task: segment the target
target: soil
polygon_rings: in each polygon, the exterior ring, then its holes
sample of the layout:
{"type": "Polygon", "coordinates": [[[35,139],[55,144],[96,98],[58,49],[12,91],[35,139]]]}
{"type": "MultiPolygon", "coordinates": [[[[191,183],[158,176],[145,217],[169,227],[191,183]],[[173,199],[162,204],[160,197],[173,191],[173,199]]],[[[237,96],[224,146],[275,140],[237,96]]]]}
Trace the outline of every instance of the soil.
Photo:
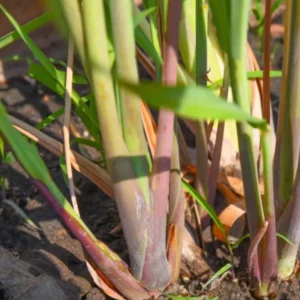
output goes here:
{"type": "MultiPolygon", "coordinates": [[[[39,299],[84,299],[88,300],[109,299],[94,285],[86,267],[82,250],[79,243],[62,223],[40,194],[36,187],[31,184],[23,170],[17,162],[0,165],[0,176],[6,177],[6,184],[0,196],[0,212],[3,205],[3,210],[0,214],[0,299],[26,299],[30,300],[39,299]],[[13,200],[41,230],[34,229],[8,205],[3,200],[13,200]]],[[[118,213],[114,201],[108,197],[79,173],[75,173],[74,178],[78,199],[79,206],[83,219],[95,235],[121,256],[124,260],[128,262],[128,254],[122,232],[110,233],[119,223],[118,213]]],[[[63,105],[63,101],[44,87],[24,77],[18,77],[11,80],[5,84],[0,86],[0,97],[3,101],[9,113],[25,121],[30,124],[34,125],[63,105]]],[[[179,282],[169,287],[166,293],[182,295],[213,297],[218,296],[218,299],[253,299],[248,283],[246,265],[247,241],[244,241],[234,253],[234,272],[229,272],[222,278],[216,280],[203,291],[203,277],[189,278],[180,278],[179,282]]],[[[55,182],[68,198],[68,190],[60,169],[59,159],[39,146],[40,153],[47,165],[55,182]]],[[[278,282],[276,299],[300,299],[300,278],[296,276],[289,281],[278,282]]],[[[204,259],[210,262],[211,270],[206,276],[206,280],[227,262],[228,255],[224,255],[224,245],[217,244],[217,255],[212,251],[208,251],[208,257],[204,259]]],[[[61,118],[43,130],[48,134],[61,141],[61,118]]],[[[274,79],[272,85],[272,98],[276,117],[279,95],[279,79],[274,79]]],[[[273,65],[280,69],[282,57],[282,41],[279,37],[274,44],[279,50],[274,56],[273,65]]],[[[72,120],[79,132],[83,133],[85,129],[77,118],[73,116],[72,120]]],[[[256,41],[254,37],[250,35],[251,44],[255,45],[256,41]]],[[[158,299],[168,299],[166,295],[158,299]]],[[[261,53],[257,52],[259,58],[261,53]]]]}

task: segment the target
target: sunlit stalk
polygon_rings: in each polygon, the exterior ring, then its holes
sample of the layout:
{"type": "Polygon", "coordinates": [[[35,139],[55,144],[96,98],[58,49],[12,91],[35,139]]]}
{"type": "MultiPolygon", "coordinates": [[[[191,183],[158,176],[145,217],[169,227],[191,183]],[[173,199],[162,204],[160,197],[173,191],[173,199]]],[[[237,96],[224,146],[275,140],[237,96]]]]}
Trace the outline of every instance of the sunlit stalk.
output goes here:
{"type": "Polygon", "coordinates": [[[285,20],[285,40],[284,53],[282,90],[280,102],[279,113],[278,127],[274,165],[275,182],[274,186],[276,193],[276,198],[277,217],[280,216],[291,197],[294,182],[298,163],[298,158],[300,147],[300,138],[299,134],[300,122],[300,61],[299,54],[300,40],[299,36],[300,24],[300,20],[299,16],[300,10],[300,5],[299,1],[287,0],[287,10],[285,20]]]}
{"type": "MultiPolygon", "coordinates": [[[[154,214],[157,224],[157,233],[162,237],[166,238],[165,226],[166,226],[167,207],[169,198],[170,178],[171,160],[173,149],[174,121],[174,113],[166,110],[160,110],[158,119],[157,140],[151,179],[151,188],[154,200],[153,207],[154,214]]],[[[167,85],[175,85],[177,80],[177,66],[178,32],[178,28],[181,12],[181,0],[175,0],[168,4],[168,13],[167,22],[168,26],[165,41],[164,39],[163,52],[164,62],[162,75],[163,83],[167,85]]],[[[153,266],[149,266],[150,269],[153,266]]]]}
{"type": "Polygon", "coordinates": [[[75,47],[78,54],[85,69],[87,68],[86,59],[86,53],[84,36],[83,31],[83,26],[80,12],[81,10],[80,1],[67,0],[53,0],[51,3],[53,6],[57,15],[58,22],[66,22],[60,27],[66,30],[66,24],[70,33],[74,40],[75,47]]]}
{"type": "MultiPolygon", "coordinates": [[[[87,47],[88,61],[91,72],[91,82],[95,96],[98,116],[109,170],[113,184],[114,192],[114,196],[120,213],[120,217],[129,252],[132,271],[135,277],[140,281],[143,275],[146,250],[149,237],[149,232],[156,234],[155,230],[150,230],[152,223],[149,223],[149,218],[151,213],[149,199],[149,187],[145,185],[141,186],[134,164],[134,157],[131,156],[123,139],[123,135],[117,111],[112,79],[110,75],[101,73],[101,69],[109,70],[110,66],[106,29],[104,7],[103,1],[94,0],[83,1],[83,14],[84,32],[86,37],[87,47]],[[101,55],[99,55],[99,49],[101,49],[101,55]]],[[[153,273],[149,281],[149,287],[153,288],[158,287],[164,287],[169,278],[167,272],[163,273],[161,269],[156,269],[163,276],[159,277],[153,273]]],[[[162,262],[164,254],[162,250],[158,249],[161,253],[154,258],[162,262]]],[[[147,177],[147,173],[143,174],[139,173],[139,177],[147,177]]],[[[164,269],[164,264],[162,263],[159,266],[164,269]]],[[[139,156],[136,159],[147,159],[139,156]]]]}
{"type": "MultiPolygon", "coordinates": [[[[157,141],[152,175],[151,186],[153,193],[160,191],[157,195],[164,201],[158,201],[159,197],[155,202],[159,202],[161,208],[160,212],[166,211],[169,191],[169,182],[171,162],[172,147],[173,143],[174,123],[174,113],[166,110],[161,110],[159,114],[157,134],[157,141]]],[[[168,29],[164,46],[164,56],[163,79],[163,83],[167,85],[175,85],[177,77],[177,59],[178,37],[178,23],[180,18],[181,6],[181,1],[177,0],[169,4],[168,17],[168,29]]]]}
{"type": "MultiPolygon", "coordinates": [[[[222,151],[222,147],[224,134],[225,124],[224,122],[219,122],[218,126],[217,131],[216,139],[213,153],[211,165],[209,173],[209,189],[208,191],[209,203],[212,204],[215,198],[217,189],[217,183],[219,172],[221,155],[222,151]]],[[[228,96],[228,92],[230,83],[229,71],[228,62],[228,58],[226,58],[225,61],[225,66],[223,80],[223,85],[221,89],[220,96],[224,98],[224,101],[226,101],[228,96]]]]}
{"type": "Polygon", "coordinates": [[[299,134],[300,122],[300,58],[299,54],[300,48],[300,38],[299,34],[300,26],[300,1],[287,0],[287,10],[285,20],[285,38],[283,80],[283,86],[280,105],[280,110],[276,150],[276,154],[274,164],[274,173],[277,177],[274,186],[277,195],[276,199],[278,223],[278,231],[294,243],[293,246],[278,239],[279,276],[285,278],[291,275],[294,269],[300,238],[300,226],[299,217],[300,213],[299,202],[300,177],[299,162],[300,138],[299,134]]]}
{"type": "Polygon", "coordinates": [[[300,194],[300,163],[298,166],[292,198],[288,203],[278,222],[278,232],[284,236],[293,243],[292,245],[281,239],[278,239],[278,273],[279,277],[285,279],[290,277],[294,273],[300,241],[300,200],[299,202],[300,194]]]}
{"type": "MultiPolygon", "coordinates": [[[[145,158],[149,156],[148,150],[143,128],[140,105],[140,100],[138,96],[125,89],[124,87],[120,87],[121,106],[122,122],[122,129],[124,141],[130,154],[135,156],[133,164],[141,185],[144,190],[144,196],[149,206],[150,204],[148,185],[149,185],[147,176],[149,171],[149,167],[145,158]]],[[[125,78],[134,83],[139,82],[136,58],[133,26],[132,17],[132,0],[125,0],[123,1],[110,1],[110,14],[112,25],[112,30],[117,62],[117,73],[120,78],[125,78]]]]}
{"type": "MultiPolygon", "coordinates": [[[[180,268],[182,249],[182,245],[184,237],[185,225],[185,215],[184,206],[185,196],[182,189],[180,171],[180,166],[178,138],[174,134],[173,143],[173,148],[171,160],[170,188],[169,201],[168,227],[169,229],[168,242],[169,240],[168,257],[169,262],[171,269],[172,275],[172,281],[175,282],[178,278],[180,272],[180,268]]],[[[175,127],[175,132],[179,131],[175,127]]],[[[178,123],[176,127],[179,127],[178,123]]]]}
{"type": "MultiPolygon", "coordinates": [[[[134,35],[133,30],[131,0],[125,0],[123,1],[109,1],[110,7],[110,14],[112,25],[113,23],[112,30],[117,62],[117,70],[118,74],[121,78],[125,78],[135,83],[139,81],[136,61],[134,35]]],[[[143,130],[140,109],[140,103],[137,96],[133,94],[121,87],[122,106],[123,124],[122,124],[124,140],[130,153],[138,155],[141,154],[145,155],[147,148],[143,130]]]]}
{"type": "MultiPolygon", "coordinates": [[[[159,15],[159,4],[157,0],[147,0],[147,6],[145,6],[149,8],[152,7],[156,7],[156,12],[155,16],[151,15],[149,17],[149,23],[151,38],[152,43],[158,53],[161,55],[162,49],[161,37],[159,33],[159,25],[158,21],[159,15]]],[[[156,63],[155,67],[156,73],[156,77],[160,82],[162,75],[162,69],[161,64],[156,63]]]]}
{"type": "MultiPolygon", "coordinates": [[[[229,62],[231,79],[231,83],[234,101],[245,111],[250,113],[250,103],[248,85],[246,74],[246,52],[247,38],[248,16],[250,5],[250,0],[240,1],[231,0],[230,3],[230,16],[229,21],[230,31],[229,62]],[[240,19],[239,26],[236,25],[236,19],[240,19]]],[[[255,238],[260,228],[264,226],[265,220],[259,186],[257,170],[254,152],[253,140],[251,127],[245,122],[237,123],[237,128],[241,166],[242,172],[248,218],[248,223],[251,241],[255,238]]],[[[256,253],[253,257],[253,265],[251,277],[253,285],[258,288],[262,278],[261,277],[259,258],[256,253]]]]}
{"type": "Polygon", "coordinates": [[[271,44],[270,46],[271,38],[271,7],[272,5],[271,0],[266,0],[265,3],[265,11],[264,34],[264,61],[263,84],[263,116],[270,124],[270,115],[271,111],[270,104],[270,60],[271,44]]]}
{"type": "Polygon", "coordinates": [[[265,219],[268,223],[268,227],[259,247],[259,259],[261,275],[261,280],[260,287],[258,292],[259,296],[266,296],[275,291],[271,289],[275,287],[270,284],[275,280],[277,273],[277,247],[276,226],[276,222],[274,202],[273,176],[272,161],[272,154],[271,131],[261,132],[261,143],[263,166],[264,189],[263,204],[265,219]]]}
{"type": "Polygon", "coordinates": [[[66,76],[66,88],[65,103],[64,124],[63,128],[64,144],[64,148],[66,165],[67,171],[68,181],[68,185],[70,192],[70,196],[73,208],[79,216],[79,210],[75,192],[75,187],[73,179],[73,174],[71,165],[70,150],[70,134],[69,129],[71,116],[72,102],[71,104],[72,84],[73,73],[74,55],[74,46],[72,40],[69,41],[68,58],[66,76]]]}
{"type": "MultiPolygon", "coordinates": [[[[207,74],[207,27],[208,7],[205,0],[196,0],[195,10],[196,20],[196,45],[195,49],[196,53],[195,58],[196,81],[198,85],[206,86],[207,80],[206,76],[207,74]]],[[[195,186],[198,192],[208,201],[208,150],[207,146],[206,123],[205,121],[198,121],[196,124],[196,161],[197,171],[195,183],[195,186]]],[[[200,208],[200,215],[202,218],[202,225],[205,226],[208,224],[207,213],[200,208]]],[[[204,237],[200,237],[201,239],[204,237]]]]}

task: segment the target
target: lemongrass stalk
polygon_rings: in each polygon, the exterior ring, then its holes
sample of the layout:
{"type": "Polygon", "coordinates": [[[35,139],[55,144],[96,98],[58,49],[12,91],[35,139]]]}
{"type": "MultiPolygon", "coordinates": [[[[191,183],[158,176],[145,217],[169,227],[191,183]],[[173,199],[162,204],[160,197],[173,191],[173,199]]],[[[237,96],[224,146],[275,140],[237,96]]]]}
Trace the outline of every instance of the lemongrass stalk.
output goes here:
{"type": "Polygon", "coordinates": [[[284,185],[280,184],[281,180],[287,175],[284,174],[291,174],[294,167],[292,163],[286,164],[286,168],[282,168],[284,162],[283,158],[286,156],[291,157],[292,150],[291,149],[291,144],[281,145],[282,141],[284,137],[284,127],[287,112],[286,107],[287,98],[285,96],[287,88],[288,78],[288,69],[290,34],[291,28],[290,24],[291,20],[291,1],[287,0],[286,6],[286,10],[284,16],[284,33],[283,62],[282,72],[281,87],[281,91],[278,117],[275,149],[273,166],[274,170],[274,184],[275,200],[276,214],[278,218],[282,212],[284,207],[284,203],[281,203],[283,197],[279,195],[288,194],[291,190],[291,184],[293,183],[287,181],[284,185]],[[288,190],[285,193],[284,189],[288,190]]]}
{"type": "MultiPolygon", "coordinates": [[[[157,133],[157,139],[151,179],[151,188],[153,196],[153,212],[156,224],[157,235],[166,239],[166,231],[165,231],[168,202],[169,198],[170,178],[171,160],[173,144],[174,124],[175,117],[173,112],[162,109],[159,113],[157,133]]],[[[164,62],[162,74],[163,83],[167,85],[175,85],[177,80],[177,70],[178,66],[177,62],[178,36],[178,25],[181,13],[181,0],[174,0],[168,4],[167,30],[163,51],[164,62]]],[[[147,252],[149,264],[151,261],[151,252],[147,252]]],[[[152,268],[154,265],[148,265],[148,268],[152,268]]],[[[154,242],[152,246],[153,248],[155,246],[154,242]]]]}
{"type": "MultiPolygon", "coordinates": [[[[207,60],[207,20],[208,8],[204,0],[196,0],[195,10],[196,20],[196,50],[195,62],[196,68],[196,82],[201,85],[206,86],[207,60]]],[[[196,159],[197,173],[196,177],[195,186],[198,191],[204,199],[208,200],[208,159],[206,125],[204,121],[200,121],[196,123],[196,159]]],[[[206,214],[202,211],[203,218],[206,214]]]]}
{"type": "MultiPolygon", "coordinates": [[[[103,1],[93,0],[87,0],[82,2],[83,8],[83,18],[84,30],[87,48],[88,61],[92,79],[91,82],[95,96],[98,116],[109,170],[113,184],[114,194],[121,220],[124,233],[128,246],[132,271],[136,279],[140,280],[143,274],[147,243],[149,238],[149,206],[144,196],[150,193],[145,186],[141,187],[140,182],[134,169],[132,158],[123,139],[123,135],[117,111],[112,78],[109,73],[103,74],[102,69],[109,70],[110,67],[106,29],[104,7],[103,1]]],[[[152,288],[164,287],[168,278],[168,274],[163,272],[165,265],[161,264],[156,270],[165,276],[158,277],[150,279],[152,288]]],[[[140,177],[144,177],[148,174],[139,174],[140,177]]],[[[159,260],[160,256],[155,258],[159,260]]]]}
{"type": "MultiPolygon", "coordinates": [[[[231,5],[232,15],[230,20],[231,24],[230,39],[231,46],[229,58],[230,71],[234,100],[243,110],[250,113],[250,103],[248,85],[246,74],[245,58],[246,52],[246,38],[248,15],[250,0],[246,0],[238,4],[240,9],[233,9],[236,1],[231,1],[231,5]],[[236,16],[241,20],[242,20],[238,27],[234,22],[236,16]]],[[[258,179],[253,147],[252,136],[252,131],[250,126],[244,122],[242,122],[237,124],[237,128],[239,137],[240,157],[241,156],[242,169],[244,181],[245,195],[248,203],[254,200],[255,206],[249,207],[248,213],[251,220],[250,229],[250,234],[256,232],[257,232],[259,226],[263,226],[265,223],[261,199],[258,186],[258,179]]]]}
{"type": "MultiPolygon", "coordinates": [[[[112,24],[112,28],[117,64],[117,73],[120,78],[125,78],[133,83],[137,83],[139,79],[135,54],[135,46],[133,26],[132,15],[132,0],[125,0],[123,1],[110,1],[110,15],[112,24]]],[[[140,98],[123,87],[120,87],[121,99],[122,128],[124,140],[128,150],[131,155],[135,155],[134,164],[137,174],[147,175],[148,169],[145,158],[149,156],[148,150],[143,128],[140,106],[140,98]]],[[[150,200],[147,192],[148,180],[140,177],[141,185],[146,186],[145,191],[145,198],[149,206],[150,200]]]]}
{"type": "Polygon", "coordinates": [[[105,244],[96,239],[93,235],[87,228],[82,226],[74,216],[68,212],[66,208],[58,204],[57,197],[60,193],[54,185],[50,189],[42,182],[35,179],[31,179],[33,182],[39,189],[42,195],[49,203],[53,207],[56,212],[62,219],[67,226],[80,242],[92,260],[89,262],[102,272],[111,286],[111,283],[118,291],[129,299],[135,300],[137,299],[142,300],[151,296],[152,295],[135,280],[129,271],[127,266],[116,253],[112,252],[105,244]]]}
{"type": "MultiPolygon", "coordinates": [[[[197,24],[195,11],[196,7],[197,0],[190,0],[188,1],[183,1],[183,12],[180,24],[180,36],[179,43],[180,51],[185,68],[190,76],[195,78],[196,74],[196,65],[195,60],[196,54],[195,50],[196,42],[196,30],[197,24]]],[[[223,69],[223,54],[222,54],[217,41],[215,37],[215,31],[214,26],[208,17],[206,21],[207,43],[207,64],[208,68],[205,72],[209,71],[208,76],[211,81],[217,80],[222,77],[223,69]]],[[[208,8],[207,0],[200,9],[199,13],[207,12],[208,8]]]]}
{"type": "Polygon", "coordinates": [[[270,43],[271,39],[271,4],[272,6],[271,0],[266,0],[265,3],[265,11],[264,34],[264,61],[263,84],[263,115],[269,124],[270,122],[270,115],[271,111],[270,102],[270,57],[271,47],[270,43]]]}
{"type": "MultiPolygon", "coordinates": [[[[148,222],[149,222],[148,241],[145,245],[145,263],[141,275],[141,280],[146,287],[151,288],[155,288],[158,283],[160,288],[168,283],[170,275],[165,246],[166,238],[166,212],[161,211],[162,216],[156,216],[155,207],[152,212],[152,204],[148,188],[149,187],[147,174],[148,172],[145,162],[147,151],[140,112],[140,104],[138,97],[127,90],[121,87],[121,94],[123,129],[124,140],[131,155],[135,155],[132,161],[139,181],[143,191],[149,213],[148,222]],[[156,269],[152,266],[160,266],[156,269]]],[[[113,35],[116,52],[117,64],[118,72],[121,77],[134,82],[138,82],[137,68],[135,62],[135,50],[132,19],[131,12],[131,0],[110,2],[113,35]]],[[[156,201],[155,194],[152,201],[156,201]]]]}
{"type": "Polygon", "coordinates": [[[104,146],[107,157],[109,159],[117,155],[123,155],[128,153],[126,146],[124,142],[118,116],[117,114],[112,76],[108,73],[110,68],[108,49],[103,1],[93,1],[82,1],[82,7],[83,14],[82,19],[86,43],[87,60],[92,74],[92,82],[91,82],[97,101],[102,100],[101,105],[97,105],[97,111],[102,130],[105,137],[104,146]],[[109,115],[110,122],[115,125],[113,128],[109,122],[104,119],[109,115]],[[95,39],[95,31],[97,27],[97,37],[95,39]],[[106,70],[105,75],[101,70],[106,70]],[[99,55],[99,49],[101,49],[101,55],[99,55]]]}
{"type": "Polygon", "coordinates": [[[173,142],[173,148],[171,162],[170,187],[169,201],[168,224],[169,232],[168,239],[169,243],[168,254],[168,258],[171,269],[172,276],[171,278],[174,283],[178,278],[180,271],[180,266],[182,250],[182,245],[184,236],[185,226],[185,221],[184,206],[185,196],[183,192],[181,183],[179,151],[178,138],[179,125],[177,123],[176,126],[175,131],[178,135],[174,135],[173,142]]]}
{"type": "Polygon", "coordinates": [[[80,1],[66,0],[53,0],[48,2],[52,4],[51,8],[55,11],[57,17],[56,20],[60,26],[60,30],[66,31],[70,31],[70,33],[74,40],[75,47],[83,65],[86,70],[87,66],[85,61],[86,57],[85,41],[83,31],[83,26],[82,22],[81,13],[80,1]]]}
{"type": "MultiPolygon", "coordinates": [[[[194,82],[193,78],[189,75],[189,73],[185,70],[181,64],[178,64],[177,75],[177,83],[181,85],[185,85],[188,83],[193,84],[194,82]]],[[[141,24],[140,26],[143,32],[148,40],[152,40],[150,26],[149,24],[145,19],[141,24]]],[[[136,15],[140,13],[140,9],[134,4],[133,14],[136,15]]],[[[217,78],[220,78],[220,76],[217,76],[217,78]]],[[[161,62],[162,64],[162,60],[161,58],[161,62]]],[[[156,39],[156,37],[153,38],[156,39]]]]}
{"type": "MultiPolygon", "coordinates": [[[[161,205],[161,209],[166,212],[167,208],[167,203],[169,191],[169,182],[171,162],[172,147],[173,143],[174,119],[174,113],[166,110],[161,110],[159,116],[157,134],[157,139],[155,155],[153,166],[151,185],[152,191],[162,191],[156,195],[160,196],[163,201],[154,200],[156,203],[161,205]]],[[[166,39],[164,49],[164,58],[165,60],[163,70],[163,82],[167,85],[175,85],[176,83],[177,56],[178,30],[178,25],[181,9],[181,4],[179,0],[177,0],[171,5],[169,5],[168,16],[168,26],[166,39]]]]}
{"type": "MultiPolygon", "coordinates": [[[[132,17],[131,0],[126,0],[124,1],[110,1],[110,15],[112,24],[112,30],[117,62],[117,72],[120,78],[124,78],[136,84],[139,81],[136,60],[134,35],[132,17]]],[[[142,121],[140,111],[140,100],[138,96],[129,92],[126,88],[120,87],[122,102],[122,115],[123,124],[122,124],[124,140],[130,153],[137,155],[145,155],[147,152],[147,146],[143,130],[142,121]]]]}
{"type": "MultiPolygon", "coordinates": [[[[212,204],[214,200],[216,195],[218,175],[219,175],[220,162],[222,150],[223,140],[224,135],[225,123],[223,122],[219,122],[217,130],[216,140],[213,152],[211,165],[209,173],[209,189],[208,191],[209,203],[212,204]]],[[[225,61],[225,66],[223,80],[223,85],[220,94],[220,96],[224,98],[224,101],[226,101],[228,96],[228,93],[230,85],[229,69],[228,64],[228,59],[226,56],[225,61]]]]}
{"type": "MultiPolygon", "coordinates": [[[[124,78],[135,83],[139,82],[136,61],[135,46],[132,13],[132,1],[128,0],[123,1],[109,1],[111,24],[117,61],[117,72],[120,78],[124,78]]],[[[140,113],[140,104],[137,96],[120,87],[122,100],[122,111],[123,117],[126,121],[123,125],[123,134],[125,142],[130,152],[136,152],[138,148],[138,153],[144,153],[146,148],[146,142],[144,137],[143,139],[143,131],[140,113]]]]}
{"type": "Polygon", "coordinates": [[[300,37],[299,39],[300,21],[299,17],[300,9],[300,5],[299,1],[287,0],[287,10],[285,20],[285,39],[284,54],[282,88],[279,111],[278,129],[274,162],[274,166],[275,182],[274,186],[276,193],[277,216],[280,216],[291,197],[294,182],[298,163],[298,156],[300,149],[300,139],[299,135],[300,121],[300,68],[299,49],[300,37]]]}
{"type": "MultiPolygon", "coordinates": [[[[261,133],[261,143],[262,155],[263,171],[264,187],[263,206],[265,218],[268,223],[268,226],[259,247],[259,260],[261,276],[261,281],[256,288],[255,292],[259,297],[263,296],[267,296],[274,292],[274,284],[270,284],[276,279],[278,261],[277,256],[276,218],[274,203],[274,197],[272,159],[272,148],[271,131],[268,130],[261,133]]],[[[265,4],[265,21],[266,19],[264,30],[264,62],[263,85],[263,115],[269,124],[270,122],[270,73],[270,33],[271,11],[271,1],[267,0],[265,4]]]]}
{"type": "Polygon", "coordinates": [[[299,35],[300,25],[300,5],[299,1],[288,0],[286,4],[287,5],[286,24],[285,28],[287,37],[285,40],[284,56],[283,85],[280,107],[279,124],[277,137],[276,154],[274,164],[274,173],[278,176],[275,182],[275,189],[278,193],[277,197],[278,223],[278,231],[294,243],[294,245],[290,245],[278,240],[279,276],[283,278],[290,276],[293,272],[297,255],[297,250],[299,246],[300,234],[299,209],[299,191],[300,179],[299,160],[300,140],[299,136],[300,120],[300,59],[299,55],[300,39],[299,35]],[[279,184],[279,191],[276,185],[279,184]]]}
{"type": "Polygon", "coordinates": [[[297,260],[297,256],[300,242],[300,203],[299,199],[300,195],[300,165],[298,162],[298,166],[292,198],[288,203],[279,220],[278,221],[278,232],[284,236],[294,244],[291,244],[286,242],[281,239],[278,239],[278,276],[283,279],[287,279],[293,274],[297,260]]]}
{"type": "Polygon", "coordinates": [[[278,260],[277,257],[277,248],[276,225],[276,217],[274,203],[273,175],[272,162],[272,154],[271,131],[269,130],[261,133],[261,143],[262,153],[263,169],[264,187],[263,206],[265,219],[268,223],[268,227],[262,239],[259,249],[259,258],[261,277],[261,281],[256,289],[256,293],[259,297],[263,296],[267,296],[274,292],[274,285],[270,284],[275,280],[277,273],[278,260]]]}
{"type": "MultiPolygon", "coordinates": [[[[228,7],[224,9],[231,11],[229,16],[227,14],[229,30],[229,41],[223,40],[223,46],[228,52],[230,72],[232,90],[234,100],[245,112],[250,113],[250,101],[249,88],[246,76],[246,51],[247,39],[248,17],[250,2],[249,0],[241,1],[237,1],[231,0],[228,7]],[[239,20],[239,25],[236,24],[236,20],[239,20]]],[[[265,219],[259,187],[258,177],[253,144],[252,129],[246,122],[239,122],[237,126],[239,149],[245,194],[249,228],[251,240],[253,241],[259,230],[265,223],[265,219]]],[[[257,286],[261,279],[260,269],[258,255],[253,255],[253,265],[251,277],[252,284],[257,286]]]]}

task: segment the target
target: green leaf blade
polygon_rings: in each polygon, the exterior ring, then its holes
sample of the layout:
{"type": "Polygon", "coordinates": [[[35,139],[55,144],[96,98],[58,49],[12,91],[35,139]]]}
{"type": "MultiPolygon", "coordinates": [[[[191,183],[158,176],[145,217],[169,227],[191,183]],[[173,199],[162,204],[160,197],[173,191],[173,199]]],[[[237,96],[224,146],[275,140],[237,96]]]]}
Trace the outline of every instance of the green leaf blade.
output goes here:
{"type": "Polygon", "coordinates": [[[265,121],[261,119],[258,119],[245,112],[236,105],[231,103],[228,103],[214,94],[212,91],[207,88],[199,86],[182,86],[170,87],[164,86],[158,83],[149,83],[143,82],[138,85],[122,82],[125,86],[134,92],[140,95],[145,102],[156,107],[169,109],[173,111],[178,115],[182,117],[194,120],[205,119],[212,119],[222,121],[228,120],[245,121],[249,122],[254,127],[264,129],[266,125],[265,121]]]}

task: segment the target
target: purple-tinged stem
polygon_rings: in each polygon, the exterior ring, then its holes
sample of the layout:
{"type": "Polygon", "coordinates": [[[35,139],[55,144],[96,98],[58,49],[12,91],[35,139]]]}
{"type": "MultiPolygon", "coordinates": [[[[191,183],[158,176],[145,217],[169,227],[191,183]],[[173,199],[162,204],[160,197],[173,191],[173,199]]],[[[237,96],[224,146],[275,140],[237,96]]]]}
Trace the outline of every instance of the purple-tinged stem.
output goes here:
{"type": "Polygon", "coordinates": [[[300,1],[286,1],[285,24],[283,72],[282,83],[282,91],[280,103],[276,148],[274,160],[274,185],[278,224],[278,231],[295,244],[291,245],[280,239],[278,241],[278,256],[279,260],[278,275],[282,278],[287,278],[293,273],[300,240],[299,228],[300,206],[299,198],[300,194],[300,172],[299,160],[300,138],[299,132],[300,122],[300,40],[299,32],[300,27],[300,1]]]}
{"type": "Polygon", "coordinates": [[[218,125],[216,139],[215,146],[213,151],[211,169],[210,167],[209,176],[209,180],[208,201],[212,206],[213,204],[215,199],[216,193],[217,182],[219,171],[220,162],[222,149],[223,140],[225,123],[221,121],[218,125]]]}
{"type": "MultiPolygon", "coordinates": [[[[223,122],[219,122],[217,130],[215,145],[213,152],[212,161],[210,170],[209,175],[209,186],[208,195],[209,203],[213,206],[216,194],[216,189],[219,171],[221,155],[222,153],[222,149],[224,133],[225,123],[223,122]]],[[[228,91],[230,82],[228,64],[228,60],[226,57],[225,64],[223,86],[220,93],[220,96],[224,98],[224,102],[226,98],[227,100],[228,95],[228,91]]]]}
{"type": "MultiPolygon", "coordinates": [[[[157,141],[153,166],[151,186],[154,197],[154,213],[156,216],[165,217],[167,212],[167,207],[169,192],[170,173],[173,142],[174,126],[174,113],[167,110],[160,110],[159,114],[157,134],[157,141]]],[[[169,1],[166,39],[164,45],[163,83],[167,85],[175,85],[177,80],[177,63],[178,41],[179,23],[181,12],[181,0],[175,0],[170,3],[169,1]]]]}
{"type": "Polygon", "coordinates": [[[172,276],[172,281],[175,282],[179,276],[180,270],[180,266],[182,249],[182,245],[184,233],[185,215],[184,206],[185,196],[182,188],[180,172],[180,159],[177,136],[179,124],[175,130],[177,133],[176,137],[174,134],[173,145],[173,150],[171,164],[170,186],[169,203],[168,228],[168,243],[169,241],[168,250],[168,260],[170,265],[172,276]]]}
{"type": "Polygon", "coordinates": [[[89,232],[82,227],[73,215],[68,212],[58,201],[44,183],[38,180],[31,178],[33,182],[39,189],[42,195],[54,209],[58,215],[62,218],[63,221],[80,242],[95,264],[113,285],[125,296],[129,299],[138,299],[142,300],[150,297],[150,294],[136,281],[130,273],[126,264],[119,258],[117,254],[113,252],[104,244],[94,238],[91,232],[89,232]]]}
{"type": "MultiPolygon", "coordinates": [[[[275,277],[276,277],[278,265],[277,252],[276,223],[275,217],[274,196],[272,161],[271,138],[270,132],[261,133],[261,144],[263,163],[264,191],[264,196],[262,199],[265,218],[269,225],[263,238],[259,250],[259,259],[261,278],[261,282],[258,286],[258,296],[270,296],[274,291],[272,290],[275,277]]],[[[270,42],[271,36],[270,32],[271,20],[271,0],[265,0],[265,13],[264,36],[264,61],[263,84],[263,117],[270,123],[270,62],[270,42]]]]}
{"type": "Polygon", "coordinates": [[[299,248],[300,238],[300,177],[300,163],[298,163],[298,167],[294,186],[292,198],[288,203],[283,213],[278,221],[278,232],[282,234],[289,240],[294,244],[292,245],[281,239],[278,239],[278,272],[279,277],[283,278],[287,278],[292,275],[294,270],[297,258],[297,253],[299,248]]]}
{"type": "MultiPolygon", "coordinates": [[[[195,52],[196,50],[195,60],[196,80],[197,84],[204,86],[208,85],[206,76],[207,72],[207,39],[208,33],[207,28],[208,7],[204,0],[196,0],[195,6],[196,28],[196,45],[195,52]]],[[[209,180],[208,173],[208,154],[207,125],[205,121],[199,120],[201,121],[196,122],[196,131],[195,135],[196,141],[196,162],[197,172],[195,180],[195,187],[205,200],[208,201],[208,184],[209,180]]],[[[208,225],[210,219],[206,211],[196,204],[199,210],[201,219],[201,225],[204,229],[208,225]]],[[[199,239],[203,240],[202,234],[199,239]]]]}
{"type": "Polygon", "coordinates": [[[273,183],[272,156],[271,131],[261,132],[261,143],[263,167],[264,189],[264,195],[262,200],[265,218],[266,222],[268,222],[268,227],[259,247],[259,259],[261,278],[261,282],[258,291],[258,296],[268,296],[273,293],[272,289],[273,287],[272,283],[273,283],[277,273],[277,262],[278,264],[277,255],[276,221],[275,218],[274,193],[273,183]]]}
{"type": "MultiPolygon", "coordinates": [[[[161,248],[166,243],[167,206],[168,206],[170,183],[171,158],[172,154],[174,130],[174,113],[166,110],[160,110],[158,120],[157,139],[150,185],[152,193],[153,201],[152,235],[148,240],[147,250],[145,259],[144,270],[142,277],[142,282],[147,284],[148,278],[151,274],[151,269],[155,267],[152,265],[153,257],[153,253],[159,244],[161,248]]],[[[181,13],[181,0],[175,0],[168,4],[167,28],[166,37],[163,46],[163,55],[164,59],[163,72],[163,83],[167,85],[176,85],[177,77],[178,57],[178,44],[179,24],[181,13]]]]}
{"type": "Polygon", "coordinates": [[[279,218],[291,198],[297,170],[300,147],[300,136],[299,134],[300,120],[300,38],[299,34],[300,28],[300,1],[287,1],[286,5],[285,20],[285,27],[283,65],[283,72],[278,124],[274,162],[274,179],[275,201],[277,218],[279,218]]]}
{"type": "Polygon", "coordinates": [[[264,33],[264,61],[263,84],[263,117],[268,121],[266,122],[270,123],[270,115],[271,111],[270,104],[270,57],[271,47],[270,43],[271,39],[271,11],[272,1],[270,0],[266,0],[265,3],[265,10],[264,33]]]}

